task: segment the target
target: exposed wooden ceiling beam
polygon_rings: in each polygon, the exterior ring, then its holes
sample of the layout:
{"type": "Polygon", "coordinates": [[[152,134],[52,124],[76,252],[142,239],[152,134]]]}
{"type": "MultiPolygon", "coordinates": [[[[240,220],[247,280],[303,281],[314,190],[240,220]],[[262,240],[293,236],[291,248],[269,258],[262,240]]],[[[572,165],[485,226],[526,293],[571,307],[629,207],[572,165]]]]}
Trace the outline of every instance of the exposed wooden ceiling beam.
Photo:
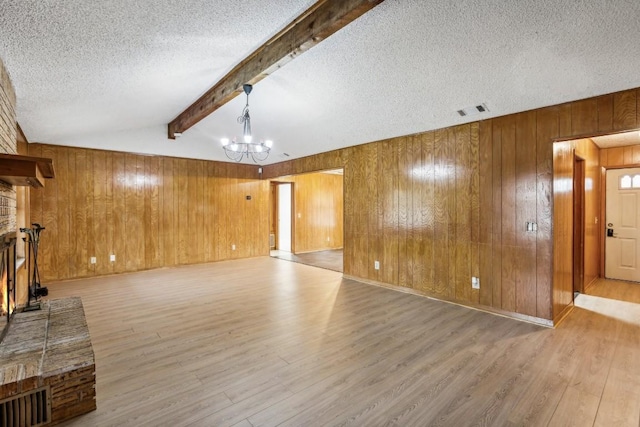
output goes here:
{"type": "Polygon", "coordinates": [[[295,19],[277,34],[243,60],[209,90],[168,125],[168,137],[175,140],[175,134],[185,131],[241,93],[243,83],[255,84],[302,53],[308,50],[382,2],[384,0],[320,0],[295,19]]]}

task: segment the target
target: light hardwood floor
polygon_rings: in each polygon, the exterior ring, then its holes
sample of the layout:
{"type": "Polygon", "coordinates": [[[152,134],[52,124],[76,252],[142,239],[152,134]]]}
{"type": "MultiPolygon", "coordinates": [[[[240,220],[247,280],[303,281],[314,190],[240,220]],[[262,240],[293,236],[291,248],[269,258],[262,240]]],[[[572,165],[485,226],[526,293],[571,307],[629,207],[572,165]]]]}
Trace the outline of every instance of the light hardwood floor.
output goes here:
{"type": "Polygon", "coordinates": [[[290,252],[274,250],[270,251],[272,257],[284,260],[301,263],[307,265],[332,270],[338,272],[343,272],[343,260],[344,256],[343,249],[336,249],[294,254],[290,252]]]}
{"type": "Polygon", "coordinates": [[[578,306],[558,328],[550,329],[424,298],[343,279],[339,273],[266,257],[49,284],[50,298],[82,296],[96,356],[98,410],[65,424],[69,426],[294,426],[333,425],[462,426],[469,425],[638,426],[640,417],[640,285],[601,281],[577,299],[578,306]]]}

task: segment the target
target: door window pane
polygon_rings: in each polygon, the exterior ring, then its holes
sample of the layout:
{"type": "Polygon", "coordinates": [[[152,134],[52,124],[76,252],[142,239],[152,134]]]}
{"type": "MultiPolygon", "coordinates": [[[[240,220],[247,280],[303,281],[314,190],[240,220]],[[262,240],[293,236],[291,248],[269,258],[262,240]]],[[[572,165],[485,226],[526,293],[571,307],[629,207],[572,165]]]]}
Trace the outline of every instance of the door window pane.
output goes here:
{"type": "Polygon", "coordinates": [[[625,175],[620,177],[620,189],[627,189],[631,188],[632,181],[630,175],[625,175]]]}

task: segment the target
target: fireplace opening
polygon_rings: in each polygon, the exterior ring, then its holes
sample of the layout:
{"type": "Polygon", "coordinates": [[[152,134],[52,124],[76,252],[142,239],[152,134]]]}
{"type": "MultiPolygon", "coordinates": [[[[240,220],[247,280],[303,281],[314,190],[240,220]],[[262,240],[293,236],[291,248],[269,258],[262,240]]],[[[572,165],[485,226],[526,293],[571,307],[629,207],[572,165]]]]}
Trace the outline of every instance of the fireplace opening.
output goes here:
{"type": "Polygon", "coordinates": [[[16,294],[16,233],[8,233],[0,238],[0,300],[2,301],[0,305],[0,340],[1,342],[8,330],[10,322],[14,315],[17,307],[16,294]]]}

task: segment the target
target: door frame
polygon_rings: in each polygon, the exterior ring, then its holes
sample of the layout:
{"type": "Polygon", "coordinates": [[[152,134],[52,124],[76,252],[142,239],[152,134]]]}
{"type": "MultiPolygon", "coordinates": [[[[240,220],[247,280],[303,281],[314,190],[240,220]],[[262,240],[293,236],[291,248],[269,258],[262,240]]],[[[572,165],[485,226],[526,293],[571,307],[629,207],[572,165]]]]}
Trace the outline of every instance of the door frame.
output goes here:
{"type": "Polygon", "coordinates": [[[270,210],[274,210],[270,214],[270,221],[272,218],[275,222],[274,228],[275,238],[275,250],[279,250],[279,197],[278,186],[281,185],[287,184],[291,185],[291,253],[295,255],[295,219],[294,215],[295,209],[295,183],[290,181],[282,181],[274,180],[269,182],[271,187],[270,196],[271,199],[270,204],[270,210]]]}
{"type": "Polygon", "coordinates": [[[585,193],[586,163],[585,159],[576,154],[574,150],[573,181],[573,292],[584,293],[585,251],[584,240],[585,242],[585,193]]]}

